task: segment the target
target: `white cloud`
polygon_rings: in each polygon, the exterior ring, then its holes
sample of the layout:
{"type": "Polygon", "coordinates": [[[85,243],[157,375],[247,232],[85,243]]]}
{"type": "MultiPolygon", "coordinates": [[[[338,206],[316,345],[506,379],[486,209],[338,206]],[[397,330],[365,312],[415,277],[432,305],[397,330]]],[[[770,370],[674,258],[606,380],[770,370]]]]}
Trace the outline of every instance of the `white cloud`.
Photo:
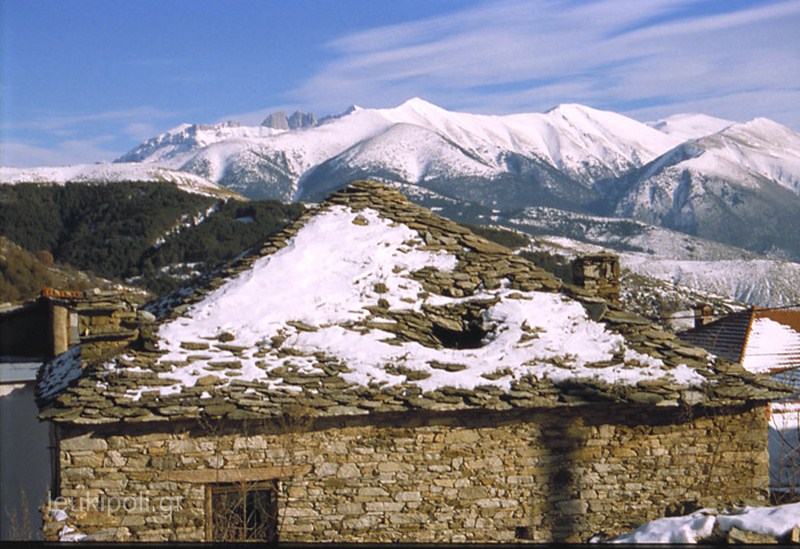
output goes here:
{"type": "Polygon", "coordinates": [[[52,166],[113,160],[126,150],[132,148],[136,143],[153,136],[164,130],[163,122],[177,115],[146,106],[127,109],[113,110],[84,114],[42,114],[38,118],[20,122],[3,124],[3,138],[0,147],[0,165],[17,167],[52,166]]]}
{"type": "Polygon", "coordinates": [[[36,119],[25,122],[4,125],[7,130],[31,130],[49,132],[57,135],[74,130],[84,125],[108,122],[116,123],[120,122],[143,123],[147,121],[161,120],[169,118],[174,118],[177,114],[167,112],[148,106],[133,107],[135,108],[74,115],[52,114],[45,114],[36,119]]]}
{"type": "Polygon", "coordinates": [[[18,167],[59,166],[82,163],[92,163],[102,161],[110,161],[119,156],[121,151],[107,149],[103,144],[111,141],[112,137],[105,136],[91,140],[70,140],[62,141],[52,146],[45,147],[16,141],[0,143],[0,165],[18,167]]]}
{"type": "Polygon", "coordinates": [[[152,137],[157,134],[158,130],[152,123],[146,122],[135,122],[128,124],[125,128],[125,133],[135,139],[142,141],[152,137]]]}
{"type": "Polygon", "coordinates": [[[352,102],[366,106],[388,106],[418,95],[448,108],[492,112],[546,109],[561,102],[577,102],[624,112],[658,104],[663,115],[694,102],[731,99],[730,115],[739,120],[764,115],[798,127],[794,121],[777,118],[792,110],[788,104],[766,101],[744,102],[733,100],[744,93],[756,98],[760,92],[775,101],[787,101],[800,86],[800,65],[796,59],[800,48],[800,3],[794,0],[760,4],[728,13],[687,16],[704,6],[697,0],[604,0],[592,2],[561,0],[511,0],[501,3],[495,2],[441,17],[373,29],[340,38],[327,45],[335,58],[293,93],[300,101],[322,112],[333,112],[352,102]]]}

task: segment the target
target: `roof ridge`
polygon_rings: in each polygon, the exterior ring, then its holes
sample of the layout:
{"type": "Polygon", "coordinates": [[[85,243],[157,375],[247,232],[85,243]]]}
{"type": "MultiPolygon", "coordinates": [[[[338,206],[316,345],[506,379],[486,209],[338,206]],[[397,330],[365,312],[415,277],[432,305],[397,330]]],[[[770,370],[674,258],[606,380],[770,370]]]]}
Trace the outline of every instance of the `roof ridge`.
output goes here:
{"type": "MultiPolygon", "coordinates": [[[[285,247],[289,242],[312,218],[336,205],[348,207],[357,212],[367,208],[373,209],[386,218],[420,232],[427,220],[428,229],[435,228],[460,235],[460,243],[478,252],[503,254],[525,263],[540,276],[557,281],[560,289],[564,283],[550,272],[521,257],[514,255],[511,249],[474,233],[466,227],[414,203],[398,190],[391,186],[367,180],[355,180],[307,210],[286,227],[268,236],[261,242],[239,256],[224,263],[192,284],[178,289],[163,298],[157,299],[143,308],[155,314],[160,322],[171,317],[176,308],[181,314],[185,305],[190,305],[202,299],[204,294],[217,288],[232,276],[244,270],[257,260],[272,254],[285,247]],[[405,220],[401,214],[403,209],[415,215],[405,220]]],[[[428,244],[433,237],[422,234],[428,244]]]]}
{"type": "Polygon", "coordinates": [[[753,306],[749,312],[749,316],[746,330],[742,344],[740,354],[738,360],[739,363],[743,363],[746,352],[748,342],[752,329],[753,321],[756,314],[757,306],[753,306]]]}

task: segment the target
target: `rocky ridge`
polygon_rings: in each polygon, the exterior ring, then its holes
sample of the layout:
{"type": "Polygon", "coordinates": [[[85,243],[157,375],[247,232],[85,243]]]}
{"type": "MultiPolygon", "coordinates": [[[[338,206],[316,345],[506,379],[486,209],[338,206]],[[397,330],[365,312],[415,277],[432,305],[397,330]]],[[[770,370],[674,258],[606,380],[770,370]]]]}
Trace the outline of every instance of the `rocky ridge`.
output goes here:
{"type": "MultiPolygon", "coordinates": [[[[501,246],[479,237],[462,227],[410,202],[395,190],[375,183],[355,182],[301,217],[295,224],[267,240],[261,248],[191,288],[187,288],[149,307],[159,323],[141,323],[137,338],[121,357],[92,360],[89,356],[69,368],[84,368],[80,377],[45,404],[40,418],[82,424],[167,421],[204,416],[237,420],[284,416],[299,411],[310,417],[350,416],[422,410],[436,412],[472,409],[517,410],[571,406],[600,402],[663,406],[694,405],[720,406],[771,400],[783,395],[781,386],[760,379],[733,363],[710,357],[705,351],[684,343],[642,317],[625,312],[618,305],[598,297],[592,289],[565,284],[501,246]],[[188,361],[202,361],[215,371],[198,379],[196,385],[169,395],[158,390],[176,382],[159,375],[168,373],[173,365],[159,360],[164,354],[155,335],[158,325],[180,316],[230,277],[249,269],[258,258],[281,250],[318,211],[340,205],[358,211],[373,209],[382,217],[417,231],[429,251],[448,251],[458,258],[458,267],[449,272],[423,268],[412,275],[428,292],[438,295],[467,298],[479,289],[505,286],[524,292],[561,293],[582,303],[589,317],[604,324],[607,330],[622,335],[630,348],[662,361],[667,369],[686,364],[708,380],[700,390],[665,379],[653,379],[633,385],[612,384],[599,379],[573,379],[560,383],[527,375],[512,380],[509,391],[487,384],[468,389],[445,386],[425,393],[414,382],[419,371],[395,371],[407,381],[391,386],[353,384],[340,377],[350,369],[341,360],[321,352],[312,355],[317,370],[312,374],[290,365],[264,369],[263,382],[232,379],[242,367],[240,358],[246,350],[223,332],[214,340],[183,342],[188,361]],[[293,385],[291,389],[273,385],[277,382],[293,385]],[[131,398],[131,391],[139,391],[139,399],[131,398]]],[[[365,321],[345,327],[353,331],[377,329],[391,332],[398,343],[411,340],[432,348],[446,344],[447,337],[470,339],[474,324],[464,320],[476,317],[487,304],[469,300],[448,307],[418,311],[393,310],[379,300],[365,321]]],[[[303,353],[290,347],[283,347],[279,337],[260,345],[257,353],[285,358],[303,353]]],[[[626,362],[621,355],[610,363],[595,363],[593,367],[602,368],[626,362]]],[[[430,365],[446,371],[459,371],[461,364],[430,365]]],[[[316,326],[294,323],[292,329],[314,331],[316,326]]],[[[570,369],[569,359],[557,366],[570,369]]]]}

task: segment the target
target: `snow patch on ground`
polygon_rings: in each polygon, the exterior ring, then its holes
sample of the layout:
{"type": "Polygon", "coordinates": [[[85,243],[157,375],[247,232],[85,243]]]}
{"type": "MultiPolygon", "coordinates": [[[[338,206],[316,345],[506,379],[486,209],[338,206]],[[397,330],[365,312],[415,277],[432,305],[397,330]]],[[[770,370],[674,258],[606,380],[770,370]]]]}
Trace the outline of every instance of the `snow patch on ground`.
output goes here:
{"type": "Polygon", "coordinates": [[[734,527],[743,531],[779,537],[787,536],[793,528],[800,527],[800,502],[781,506],[756,508],[752,507],[737,508],[733,510],[720,512],[714,509],[702,509],[686,516],[678,517],[661,518],[643,525],[630,534],[621,535],[609,541],[612,543],[696,543],[712,536],[715,526],[723,533],[727,533],[734,527]]]}

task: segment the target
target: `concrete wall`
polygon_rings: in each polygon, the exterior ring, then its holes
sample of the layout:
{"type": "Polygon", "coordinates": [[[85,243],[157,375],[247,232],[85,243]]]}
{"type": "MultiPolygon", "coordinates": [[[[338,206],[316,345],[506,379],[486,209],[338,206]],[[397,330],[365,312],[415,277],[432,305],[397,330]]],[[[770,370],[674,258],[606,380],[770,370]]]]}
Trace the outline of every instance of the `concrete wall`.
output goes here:
{"type": "Polygon", "coordinates": [[[424,414],[308,421],[300,415],[283,425],[250,424],[213,424],[137,426],[64,432],[61,447],[62,499],[52,504],[65,510],[70,518],[47,525],[50,538],[66,524],[103,539],[200,541],[206,539],[206,488],[216,482],[252,483],[278,478],[280,541],[374,542],[586,541],[595,533],[615,534],[665,514],[669,505],[707,505],[715,502],[764,501],[768,485],[767,422],[765,408],[686,415],[686,411],[670,408],[635,408],[610,405],[519,413],[485,412],[478,413],[424,414]],[[105,508],[91,508],[91,501],[105,501],[105,508]]]}

